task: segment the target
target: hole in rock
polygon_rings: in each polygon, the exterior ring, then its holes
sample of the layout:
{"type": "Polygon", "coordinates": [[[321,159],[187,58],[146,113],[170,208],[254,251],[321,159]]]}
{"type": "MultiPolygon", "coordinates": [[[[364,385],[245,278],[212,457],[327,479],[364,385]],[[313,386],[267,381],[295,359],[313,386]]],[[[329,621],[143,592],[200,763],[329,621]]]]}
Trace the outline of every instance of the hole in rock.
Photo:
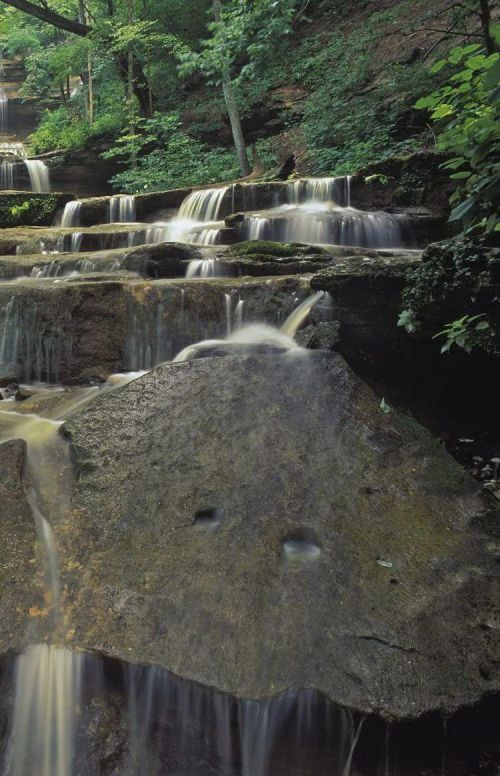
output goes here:
{"type": "Polygon", "coordinates": [[[298,529],[284,538],[282,542],[283,554],[286,560],[295,561],[308,561],[313,560],[319,556],[321,552],[321,548],[319,543],[313,532],[307,529],[298,529]]]}
{"type": "Polygon", "coordinates": [[[216,527],[221,521],[224,515],[224,509],[220,507],[212,507],[203,509],[197,511],[195,515],[195,524],[208,527],[216,527]]]}

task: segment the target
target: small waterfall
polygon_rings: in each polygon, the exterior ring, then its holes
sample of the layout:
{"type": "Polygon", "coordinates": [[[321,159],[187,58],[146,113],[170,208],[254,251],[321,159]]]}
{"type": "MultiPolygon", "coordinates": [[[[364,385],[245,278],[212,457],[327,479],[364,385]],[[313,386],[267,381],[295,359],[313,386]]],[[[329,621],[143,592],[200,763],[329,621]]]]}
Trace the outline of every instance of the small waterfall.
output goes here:
{"type": "MultiPolygon", "coordinates": [[[[65,311],[66,322],[55,321],[50,318],[43,304],[29,297],[13,295],[7,303],[0,310],[0,366],[8,368],[12,367],[19,371],[24,382],[59,382],[62,363],[71,363],[72,351],[72,341],[68,333],[70,329],[70,314],[65,311]]],[[[56,269],[44,269],[41,276],[46,278],[51,271],[57,273],[56,269]]]]}
{"type": "Polygon", "coordinates": [[[66,203],[61,220],[61,227],[69,228],[72,227],[76,227],[80,225],[80,218],[82,202],[77,200],[66,203]]]}
{"type": "Polygon", "coordinates": [[[216,259],[197,259],[189,262],[186,272],[185,279],[202,278],[210,278],[221,277],[225,275],[224,264],[216,259]]]}
{"type": "Polygon", "coordinates": [[[165,305],[159,299],[155,299],[153,304],[145,304],[135,305],[132,314],[129,333],[126,346],[127,356],[127,369],[131,371],[149,370],[158,364],[169,359],[171,351],[171,343],[169,339],[167,325],[165,319],[165,305]]]}
{"type": "Polygon", "coordinates": [[[45,265],[41,268],[37,267],[33,267],[31,273],[31,277],[38,278],[36,279],[53,278],[59,276],[63,271],[62,265],[58,264],[58,263],[54,261],[45,265]]]}
{"type": "Polygon", "coordinates": [[[288,242],[299,242],[309,244],[325,244],[374,248],[395,248],[413,244],[411,230],[406,216],[381,212],[365,212],[351,208],[329,207],[321,203],[316,210],[312,204],[284,210],[279,208],[267,217],[258,215],[247,218],[245,226],[245,239],[255,239],[288,242]]]}
{"type": "Polygon", "coordinates": [[[235,319],[235,329],[240,329],[243,325],[243,321],[244,301],[240,298],[236,305],[234,317],[235,319]]]}
{"type": "Polygon", "coordinates": [[[187,243],[202,245],[216,245],[218,241],[221,229],[217,228],[205,228],[207,229],[193,230],[187,233],[184,238],[187,243]]]}
{"type": "Polygon", "coordinates": [[[135,197],[131,195],[118,195],[110,198],[109,205],[109,223],[132,223],[136,221],[135,197]]]}
{"type": "Polygon", "coordinates": [[[72,253],[76,253],[80,252],[83,236],[83,232],[76,232],[71,235],[71,247],[70,249],[72,253]]]}
{"type": "Polygon", "coordinates": [[[289,203],[297,205],[304,203],[334,203],[341,207],[348,207],[350,204],[350,176],[333,177],[302,179],[288,183],[288,199],[289,203]]]}
{"type": "Polygon", "coordinates": [[[32,192],[39,193],[43,193],[50,192],[50,187],[49,170],[43,161],[26,159],[24,163],[27,169],[30,181],[32,192]]]}
{"type": "Polygon", "coordinates": [[[46,644],[32,645],[16,661],[16,690],[9,776],[71,776],[75,771],[74,767],[77,714],[81,690],[81,681],[83,657],[67,649],[46,644]]]}
{"type": "Polygon", "coordinates": [[[252,323],[242,326],[244,300],[239,299],[236,305],[235,314],[235,327],[233,331],[232,320],[232,302],[230,293],[224,293],[224,302],[226,338],[206,340],[190,345],[181,350],[173,360],[177,362],[197,358],[204,350],[226,345],[257,346],[267,346],[285,351],[295,350],[299,351],[303,349],[292,339],[315,305],[327,294],[323,291],[318,291],[311,295],[305,300],[289,315],[284,323],[279,329],[263,323],[252,323]]]}
{"type": "Polygon", "coordinates": [[[298,758],[307,759],[307,747],[321,741],[330,776],[349,776],[352,756],[360,730],[350,713],[332,704],[313,690],[291,690],[267,700],[237,700],[175,677],[157,668],[130,666],[127,670],[127,687],[130,749],[126,776],[159,776],[167,771],[161,755],[161,731],[168,728],[176,730],[176,741],[173,750],[174,761],[169,761],[168,773],[196,772],[196,763],[202,758],[219,772],[228,776],[239,772],[243,776],[269,776],[272,772],[272,758],[279,740],[284,738],[288,744],[280,753],[280,759],[290,767],[298,758]]]}
{"type": "Polygon", "coordinates": [[[0,190],[14,190],[15,186],[15,178],[16,162],[7,161],[3,160],[0,166],[0,190]]]}
{"type": "Polygon", "coordinates": [[[314,306],[324,297],[326,292],[322,291],[319,291],[311,295],[298,306],[288,317],[280,329],[282,333],[290,337],[294,336],[302,324],[306,319],[314,306]]]}
{"type": "Polygon", "coordinates": [[[8,129],[8,99],[4,89],[0,87],[0,134],[7,133],[8,129]]]}
{"type": "Polygon", "coordinates": [[[178,218],[190,221],[199,222],[211,222],[218,221],[224,197],[230,187],[222,187],[197,191],[190,193],[182,203],[178,214],[178,218]]]}

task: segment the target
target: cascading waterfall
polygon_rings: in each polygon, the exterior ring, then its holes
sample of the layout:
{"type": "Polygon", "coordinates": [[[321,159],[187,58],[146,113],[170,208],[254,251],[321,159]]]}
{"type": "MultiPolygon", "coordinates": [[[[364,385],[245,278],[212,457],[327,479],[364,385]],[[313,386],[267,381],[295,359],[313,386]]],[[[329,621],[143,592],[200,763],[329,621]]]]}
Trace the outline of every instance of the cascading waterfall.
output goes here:
{"type": "Polygon", "coordinates": [[[171,221],[157,224],[149,228],[146,234],[146,242],[182,241],[192,244],[209,245],[217,244],[219,240],[220,228],[224,225],[207,227],[207,223],[215,224],[222,216],[225,196],[230,187],[213,188],[193,192],[186,197],[182,203],[177,215],[171,221]]]}
{"type": "Polygon", "coordinates": [[[31,190],[35,193],[45,193],[50,192],[50,183],[49,170],[43,161],[26,159],[24,163],[27,169],[31,186],[31,190]]]}
{"type": "Polygon", "coordinates": [[[396,248],[412,244],[413,237],[407,218],[402,215],[379,212],[364,212],[351,207],[351,176],[337,178],[303,179],[288,184],[287,191],[288,204],[260,213],[248,216],[245,221],[244,234],[246,239],[351,246],[373,248],[396,248]]]}
{"type": "Polygon", "coordinates": [[[131,195],[121,195],[111,197],[109,204],[109,223],[132,223],[136,221],[135,197],[131,195]]]}
{"type": "Polygon", "coordinates": [[[69,228],[72,227],[76,227],[80,225],[80,218],[82,202],[77,200],[66,203],[61,219],[61,227],[69,228]]]}

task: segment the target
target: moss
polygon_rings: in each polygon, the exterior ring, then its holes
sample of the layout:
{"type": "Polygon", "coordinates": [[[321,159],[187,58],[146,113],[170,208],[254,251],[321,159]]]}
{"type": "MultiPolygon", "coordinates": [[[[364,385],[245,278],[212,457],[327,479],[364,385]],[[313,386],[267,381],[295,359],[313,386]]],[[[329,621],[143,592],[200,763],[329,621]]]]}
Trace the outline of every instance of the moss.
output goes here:
{"type": "Polygon", "coordinates": [[[73,198],[72,196],[58,193],[51,194],[47,193],[36,194],[29,192],[17,192],[0,195],[0,227],[4,228],[28,225],[39,226],[48,226],[52,224],[57,211],[73,198]]]}
{"type": "Polygon", "coordinates": [[[324,249],[314,246],[306,245],[299,243],[286,243],[270,241],[246,241],[231,247],[232,254],[241,257],[249,257],[256,261],[266,261],[270,257],[275,259],[284,258],[295,258],[305,256],[315,256],[328,253],[324,249]]]}

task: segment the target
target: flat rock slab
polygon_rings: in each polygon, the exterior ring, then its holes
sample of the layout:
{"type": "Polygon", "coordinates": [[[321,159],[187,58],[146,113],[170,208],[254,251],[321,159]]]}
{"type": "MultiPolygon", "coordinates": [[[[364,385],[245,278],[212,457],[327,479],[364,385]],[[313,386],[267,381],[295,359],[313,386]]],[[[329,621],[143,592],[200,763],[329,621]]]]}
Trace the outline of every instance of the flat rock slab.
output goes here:
{"type": "Polygon", "coordinates": [[[433,709],[452,710],[499,688],[498,612],[493,611],[499,592],[492,537],[484,538],[479,527],[493,525],[494,516],[486,516],[474,483],[421,426],[394,411],[384,412],[377,397],[358,380],[339,355],[301,352],[280,356],[252,356],[205,359],[162,366],[113,394],[101,397],[64,425],[72,443],[76,473],[69,526],[55,526],[67,589],[66,612],[76,646],[129,660],[163,666],[179,675],[243,697],[265,697],[291,687],[316,687],[340,704],[394,718],[411,718],[433,709]]]}

